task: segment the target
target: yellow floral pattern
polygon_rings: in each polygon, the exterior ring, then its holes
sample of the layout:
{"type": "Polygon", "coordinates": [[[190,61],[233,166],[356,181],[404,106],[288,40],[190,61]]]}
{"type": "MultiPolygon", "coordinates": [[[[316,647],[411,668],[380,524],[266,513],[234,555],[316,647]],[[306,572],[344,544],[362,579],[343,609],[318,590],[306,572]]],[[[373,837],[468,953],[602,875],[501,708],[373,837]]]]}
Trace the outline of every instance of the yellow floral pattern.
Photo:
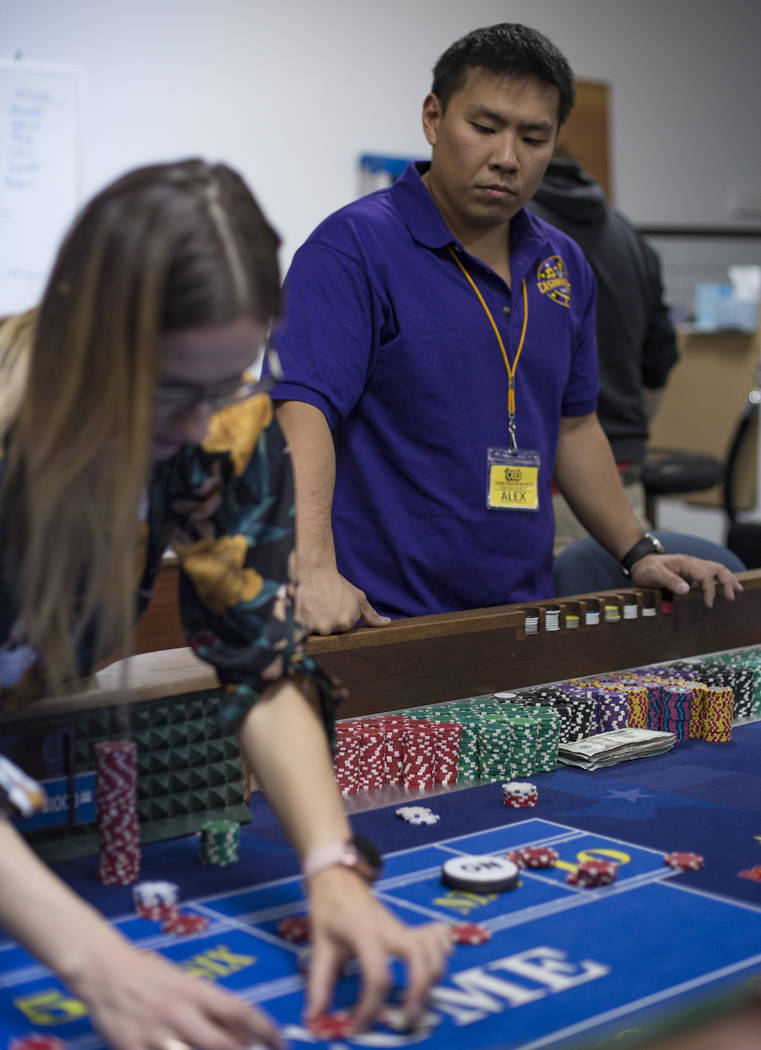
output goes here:
{"type": "Polygon", "coordinates": [[[270,425],[273,417],[273,408],[271,399],[265,394],[259,394],[243,401],[226,406],[213,415],[210,421],[209,429],[201,447],[207,452],[227,452],[232,462],[234,476],[241,476],[249,463],[252,453],[263,430],[270,425]]]}
{"type": "Polygon", "coordinates": [[[254,599],[262,589],[263,578],[255,569],[244,566],[249,543],[244,535],[222,536],[218,540],[203,539],[192,545],[175,544],[175,550],[183,569],[191,579],[201,602],[213,613],[222,614],[226,609],[254,599]]]}

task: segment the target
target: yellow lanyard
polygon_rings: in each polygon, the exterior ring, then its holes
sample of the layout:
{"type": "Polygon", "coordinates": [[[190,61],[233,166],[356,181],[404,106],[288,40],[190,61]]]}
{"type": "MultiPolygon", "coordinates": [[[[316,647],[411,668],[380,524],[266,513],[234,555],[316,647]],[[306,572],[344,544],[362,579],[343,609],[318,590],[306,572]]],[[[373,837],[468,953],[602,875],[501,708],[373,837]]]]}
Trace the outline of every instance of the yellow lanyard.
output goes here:
{"type": "Polygon", "coordinates": [[[522,329],[516,354],[511,367],[504,344],[491,312],[474,281],[453,249],[449,247],[450,253],[474,291],[489,320],[501,351],[508,376],[508,427],[511,444],[511,448],[515,451],[517,447],[515,428],[515,415],[516,411],[515,396],[515,375],[525,338],[527,326],[527,293],[525,277],[522,282],[522,294],[524,311],[522,329]]]}

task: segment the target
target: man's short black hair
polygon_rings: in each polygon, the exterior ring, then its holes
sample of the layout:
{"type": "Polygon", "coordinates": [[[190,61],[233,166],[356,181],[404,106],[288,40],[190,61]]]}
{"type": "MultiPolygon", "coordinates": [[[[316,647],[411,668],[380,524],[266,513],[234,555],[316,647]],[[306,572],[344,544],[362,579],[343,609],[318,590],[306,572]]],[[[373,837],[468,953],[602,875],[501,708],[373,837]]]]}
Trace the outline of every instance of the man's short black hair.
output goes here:
{"type": "Polygon", "coordinates": [[[517,77],[533,77],[558,88],[560,94],[559,113],[559,126],[568,118],[575,99],[575,84],[573,72],[566,58],[548,38],[536,30],[518,23],[501,23],[474,30],[450,46],[437,61],[433,71],[432,93],[438,97],[443,112],[454,94],[464,85],[468,70],[479,67],[517,77]]]}

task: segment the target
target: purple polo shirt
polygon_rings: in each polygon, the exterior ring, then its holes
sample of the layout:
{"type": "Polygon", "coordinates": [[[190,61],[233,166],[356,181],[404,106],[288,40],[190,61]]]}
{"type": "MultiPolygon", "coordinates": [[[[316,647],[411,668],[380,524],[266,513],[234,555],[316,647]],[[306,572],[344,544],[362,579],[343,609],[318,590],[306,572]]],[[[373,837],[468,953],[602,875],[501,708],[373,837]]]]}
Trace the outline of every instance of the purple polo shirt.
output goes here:
{"type": "Polygon", "coordinates": [[[449,231],[420,177],[427,165],[411,165],[394,185],[356,201],[327,218],[298,251],[286,279],[286,316],[275,337],[285,376],[273,397],[307,402],[325,413],[337,447],[333,524],[339,572],[365,591],[376,610],[394,616],[419,615],[542,599],[552,595],[552,544],[554,530],[550,486],[560,418],[594,412],[597,396],[594,277],[580,249],[569,237],[523,210],[511,222],[511,289],[488,267],[465,252],[449,231]],[[474,292],[447,249],[453,246],[489,306],[512,363],[525,319],[520,282],[526,279],[528,311],[526,334],[515,380],[518,445],[541,453],[539,511],[488,510],[486,505],[487,447],[507,447],[507,373],[493,329],[474,292]]]}

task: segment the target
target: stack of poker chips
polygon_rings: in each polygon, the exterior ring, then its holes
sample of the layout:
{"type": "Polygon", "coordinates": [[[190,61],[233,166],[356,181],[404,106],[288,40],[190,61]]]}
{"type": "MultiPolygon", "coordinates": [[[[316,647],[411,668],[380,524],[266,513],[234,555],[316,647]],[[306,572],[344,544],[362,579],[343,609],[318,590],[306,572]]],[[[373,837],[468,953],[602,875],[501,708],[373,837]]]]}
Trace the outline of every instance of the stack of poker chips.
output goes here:
{"type": "Polygon", "coordinates": [[[629,726],[640,728],[648,728],[648,715],[649,695],[647,690],[637,681],[622,680],[612,677],[608,679],[584,679],[561,686],[562,690],[576,696],[576,690],[581,690],[595,701],[595,712],[593,720],[592,734],[611,731],[629,726]]]}
{"type": "Polygon", "coordinates": [[[498,695],[482,696],[461,701],[423,708],[409,714],[428,718],[447,718],[461,725],[458,771],[458,780],[501,779],[505,776],[526,776],[541,771],[550,771],[557,766],[558,730],[557,713],[528,707],[515,702],[520,696],[514,693],[505,693],[498,695]]]}
{"type": "Polygon", "coordinates": [[[504,723],[510,729],[510,747],[508,768],[503,775],[510,777],[518,777],[531,775],[545,765],[545,757],[541,752],[544,724],[540,716],[530,710],[520,709],[514,713],[508,711],[503,715],[504,723]]]}
{"type": "Polygon", "coordinates": [[[414,790],[425,789],[435,786],[435,755],[436,733],[434,724],[427,720],[417,720],[411,719],[405,731],[401,783],[404,788],[414,790]]]}
{"type": "Polygon", "coordinates": [[[561,611],[559,606],[547,606],[544,610],[545,621],[544,625],[545,631],[558,631],[560,628],[560,619],[561,611]]]}
{"type": "Polygon", "coordinates": [[[618,866],[615,862],[595,859],[581,860],[576,869],[568,873],[566,877],[566,882],[572,885],[577,885],[585,888],[606,885],[610,884],[616,880],[618,873],[618,866]]]}
{"type": "Polygon", "coordinates": [[[442,722],[435,724],[436,742],[436,768],[435,781],[437,785],[446,785],[455,784],[458,779],[458,772],[460,745],[462,734],[462,726],[455,722],[442,722]]]}
{"type": "Polygon", "coordinates": [[[512,775],[511,762],[511,753],[514,739],[512,730],[508,722],[487,720],[481,723],[478,728],[478,738],[480,773],[481,777],[488,780],[498,780],[512,775]]]}
{"type": "Polygon", "coordinates": [[[593,695],[596,702],[596,733],[603,733],[628,727],[629,722],[630,706],[630,699],[628,694],[621,690],[595,690],[593,695]]]}
{"type": "Polygon", "coordinates": [[[356,746],[358,750],[357,763],[357,790],[368,790],[383,787],[385,780],[385,733],[379,720],[369,719],[358,723],[355,733],[356,746]]]}
{"type": "Polygon", "coordinates": [[[198,857],[199,861],[204,864],[219,866],[224,866],[238,861],[240,838],[240,825],[235,821],[219,819],[206,821],[201,827],[201,838],[198,857]]]}
{"type": "Polygon", "coordinates": [[[358,740],[358,725],[353,722],[337,722],[335,729],[336,741],[333,756],[333,762],[334,774],[339,788],[344,796],[358,791],[359,769],[358,740]]]}
{"type": "Polygon", "coordinates": [[[395,785],[412,790],[422,790],[457,782],[463,726],[444,718],[443,707],[431,711],[432,718],[425,717],[429,709],[419,709],[412,718],[408,715],[389,715],[337,723],[336,728],[336,745],[333,762],[337,783],[343,795],[395,785]]]}
{"type": "Polygon", "coordinates": [[[178,885],[165,881],[145,881],[134,885],[133,890],[133,900],[136,913],[142,918],[161,922],[176,918],[178,914],[178,885]]]}
{"type": "Polygon", "coordinates": [[[671,732],[677,741],[683,742],[689,739],[701,739],[711,742],[730,742],[733,713],[736,709],[736,700],[732,690],[726,687],[707,685],[702,681],[692,677],[694,665],[682,663],[611,675],[602,680],[592,679],[584,680],[583,684],[602,691],[620,689],[629,693],[630,701],[637,697],[637,705],[630,704],[629,724],[636,727],[671,732]],[[644,692],[647,697],[646,718],[643,725],[641,698],[644,692]]]}
{"type": "Polygon", "coordinates": [[[503,802],[506,806],[514,808],[524,808],[535,807],[538,801],[538,790],[535,785],[527,782],[511,781],[502,784],[503,802]]]}
{"type": "Polygon", "coordinates": [[[619,690],[627,696],[629,706],[628,725],[635,728],[648,729],[647,723],[649,699],[647,689],[640,685],[632,683],[622,685],[619,690]]]}
{"type": "Polygon", "coordinates": [[[574,742],[593,734],[594,728],[596,703],[592,697],[581,695],[574,695],[558,687],[545,687],[525,691],[521,696],[519,703],[530,706],[549,706],[555,708],[558,718],[560,743],[574,742]]]}
{"type": "Polygon", "coordinates": [[[549,772],[557,768],[558,758],[558,749],[560,741],[559,724],[559,717],[557,712],[554,708],[541,706],[530,710],[530,715],[538,721],[540,727],[537,744],[537,750],[534,756],[533,767],[529,772],[549,772]]]}
{"type": "Polygon", "coordinates": [[[554,866],[559,859],[559,854],[554,848],[546,846],[524,846],[508,853],[506,857],[520,868],[542,869],[554,866]]]}
{"type": "Polygon", "coordinates": [[[133,740],[98,741],[95,746],[96,766],[96,801],[99,850],[98,878],[107,885],[126,885],[138,880],[140,864],[140,837],[136,798],[137,778],[137,750],[133,740]]]}
{"type": "Polygon", "coordinates": [[[408,720],[405,716],[383,716],[373,719],[379,726],[383,734],[384,741],[383,754],[383,778],[384,784],[400,784],[403,776],[405,747],[405,734],[408,720]]]}
{"type": "Polygon", "coordinates": [[[724,743],[731,741],[732,718],[734,698],[731,688],[707,687],[706,692],[706,700],[702,718],[701,733],[701,738],[707,742],[724,743]]]}
{"type": "MultiPolygon", "coordinates": [[[[700,682],[710,687],[730,688],[733,693],[733,718],[745,718],[753,716],[756,705],[756,691],[761,688],[761,675],[755,672],[761,669],[761,660],[756,667],[752,664],[748,666],[741,664],[702,662],[704,661],[688,662],[684,661],[662,670],[670,670],[679,677],[700,682]]],[[[747,653],[727,654],[722,659],[751,659],[751,654],[747,653]]]]}
{"type": "Polygon", "coordinates": [[[753,649],[738,650],[717,655],[707,659],[703,665],[705,671],[716,672],[720,670],[741,672],[735,682],[706,682],[706,684],[721,684],[731,687],[735,693],[735,718],[743,718],[761,715],[761,646],[753,649]]]}
{"type": "Polygon", "coordinates": [[[560,685],[485,695],[458,701],[440,703],[373,719],[338,723],[334,764],[339,785],[344,795],[385,784],[431,787],[440,784],[508,776],[526,776],[556,768],[558,742],[568,742],[626,726],[669,730],[679,739],[697,738],[714,741],[729,740],[731,717],[744,717],[761,709],[761,647],[739,653],[720,654],[707,660],[683,662],[567,682],[560,685]],[[424,733],[407,735],[408,719],[422,721],[433,744],[433,773],[431,769],[429,746],[424,733]],[[733,705],[730,713],[726,688],[732,689],[733,705]]]}
{"type": "Polygon", "coordinates": [[[674,733],[676,741],[682,742],[697,734],[692,728],[693,721],[702,723],[703,705],[701,701],[705,691],[703,687],[699,685],[693,689],[689,683],[679,684],[666,683],[663,688],[662,695],[662,717],[661,722],[663,731],[674,733]]]}

